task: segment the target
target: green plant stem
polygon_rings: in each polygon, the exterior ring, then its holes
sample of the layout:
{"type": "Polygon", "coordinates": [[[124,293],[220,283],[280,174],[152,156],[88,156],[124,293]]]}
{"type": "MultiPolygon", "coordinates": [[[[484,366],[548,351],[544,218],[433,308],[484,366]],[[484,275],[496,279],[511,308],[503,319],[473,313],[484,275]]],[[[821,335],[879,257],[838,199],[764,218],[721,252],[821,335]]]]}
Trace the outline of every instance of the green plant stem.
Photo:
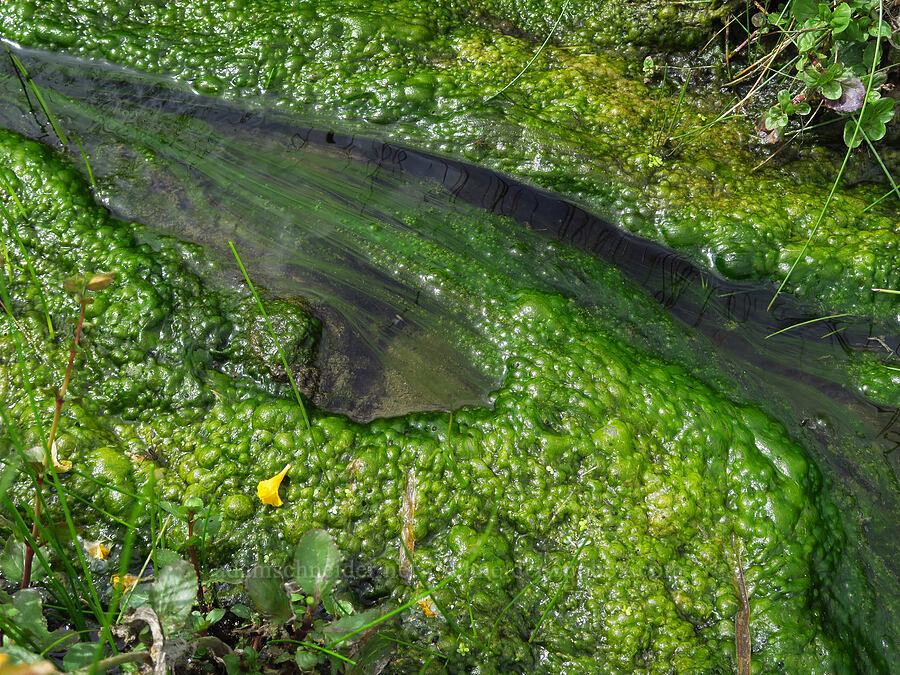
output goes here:
{"type": "Polygon", "coordinates": [[[152,659],[150,653],[145,651],[135,651],[118,654],[101,660],[95,664],[75,671],[75,673],[87,675],[89,673],[103,672],[127,663],[136,663],[140,662],[147,663],[152,663],[152,659]]]}
{"type": "Polygon", "coordinates": [[[9,55],[14,64],[19,71],[23,79],[33,91],[43,111],[51,125],[61,144],[66,147],[69,143],[69,139],[58,124],[55,118],[50,111],[38,87],[27,71],[24,65],[12,51],[11,52],[8,46],[6,48],[9,55]]]}
{"type": "MultiPolygon", "coordinates": [[[[197,579],[198,595],[198,603],[201,611],[204,612],[208,611],[204,595],[201,573],[198,557],[195,544],[191,544],[188,549],[193,567],[195,571],[197,579]]],[[[194,535],[195,516],[195,512],[190,512],[188,520],[188,538],[192,539],[194,535]]]]}
{"type": "MultiPolygon", "coordinates": [[[[73,369],[74,361],[79,342],[88,303],[87,299],[82,298],[80,315],[73,344],[70,350],[68,363],[62,385],[56,397],[54,416],[48,437],[47,446],[44,458],[44,470],[38,472],[33,514],[32,539],[37,540],[38,530],[41,513],[39,493],[42,489],[47,462],[53,455],[55,438],[59,423],[62,408],[73,369]]],[[[22,580],[20,585],[21,589],[27,588],[30,584],[34,551],[31,545],[27,543],[25,551],[22,580]]]]}
{"type": "Polygon", "coordinates": [[[877,162],[890,183],[893,193],[896,194],[900,199],[900,188],[898,186],[889,170],[884,163],[880,155],[867,135],[864,135],[864,139],[875,157],[877,162]]]}
{"type": "Polygon", "coordinates": [[[310,648],[329,655],[351,665],[356,665],[356,662],[338,653],[310,642],[302,640],[279,639],[269,641],[269,644],[284,643],[288,643],[295,644],[310,648]]]}
{"type": "Polygon", "coordinates": [[[774,332],[770,334],[766,335],[764,339],[768,339],[772,337],[783,333],[795,328],[827,320],[849,316],[849,313],[843,313],[812,319],[795,324],[774,332]]]}

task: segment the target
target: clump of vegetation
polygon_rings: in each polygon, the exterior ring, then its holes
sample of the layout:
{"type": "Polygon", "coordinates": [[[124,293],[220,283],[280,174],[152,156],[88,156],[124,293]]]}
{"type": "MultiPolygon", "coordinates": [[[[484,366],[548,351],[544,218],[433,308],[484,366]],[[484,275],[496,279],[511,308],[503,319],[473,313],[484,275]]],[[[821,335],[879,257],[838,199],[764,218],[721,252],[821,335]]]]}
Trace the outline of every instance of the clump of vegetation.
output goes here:
{"type": "Polygon", "coordinates": [[[780,141],[791,117],[810,115],[810,101],[847,116],[842,137],[848,147],[855,147],[864,141],[881,141],[894,114],[894,99],[883,97],[881,89],[887,82],[887,67],[881,67],[888,42],[894,46],[891,7],[900,14],[900,6],[880,0],[853,0],[836,4],[807,0],[795,0],[771,12],[763,9],[751,18],[757,36],[774,35],[778,42],[772,51],[754,65],[765,73],[777,55],[791,47],[794,52],[793,68],[797,75],[785,79],[791,86],[778,92],[778,100],[760,122],[768,142],[780,141]]]}
{"type": "MultiPolygon", "coordinates": [[[[68,278],[62,286],[76,298],[80,311],[61,386],[54,392],[55,406],[49,433],[44,435],[34,391],[29,391],[42,442],[38,447],[27,449],[5,409],[0,414],[18,452],[18,461],[5,460],[3,509],[13,520],[2,519],[2,526],[11,533],[0,555],[0,632],[0,672],[9,661],[21,664],[10,671],[31,675],[65,672],[104,672],[133,664],[148,665],[154,673],[206,671],[215,663],[228,673],[282,672],[288,661],[304,672],[329,667],[332,672],[381,672],[394,650],[394,642],[376,635],[378,625],[401,610],[388,614],[376,608],[357,613],[350,601],[336,595],[341,569],[340,555],[331,537],[321,529],[308,532],[295,546],[287,570],[259,564],[244,575],[210,570],[203,565],[208,547],[223,523],[221,509],[190,496],[180,505],[159,499],[153,486],[135,498],[130,521],[113,518],[125,528],[119,551],[83,535],[85,525],[74,521],[67,502],[72,498],[56,474],[73,470],[72,462],[58,457],[55,444],[61,415],[79,351],[86,311],[96,293],[114,283],[112,274],[90,273],[68,278]],[[139,510],[166,515],[151,538],[151,548],[137,575],[130,573],[139,510]],[[24,470],[34,488],[33,509],[28,517],[5,490],[24,470]],[[176,527],[186,528],[186,536],[172,539],[173,549],[168,548],[167,532],[176,527]],[[217,587],[238,585],[224,604],[217,587]],[[54,523],[49,514],[64,513],[65,523],[54,523]],[[111,560],[117,562],[117,572],[106,579],[111,560]],[[49,478],[55,494],[49,495],[44,482],[49,478]],[[234,600],[248,597],[253,608],[234,600]]],[[[276,476],[260,483],[257,492],[264,505],[281,506],[278,490],[289,467],[276,476]]],[[[3,307],[21,351],[25,336],[12,312],[6,280],[0,277],[3,307]]]]}

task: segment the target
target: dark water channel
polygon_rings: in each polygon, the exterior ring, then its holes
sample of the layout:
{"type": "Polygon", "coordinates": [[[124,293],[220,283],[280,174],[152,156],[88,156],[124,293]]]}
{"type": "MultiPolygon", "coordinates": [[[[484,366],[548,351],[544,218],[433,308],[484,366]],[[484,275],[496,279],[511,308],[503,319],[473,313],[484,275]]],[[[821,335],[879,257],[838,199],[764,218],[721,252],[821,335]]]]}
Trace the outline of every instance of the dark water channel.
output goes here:
{"type": "MultiPolygon", "coordinates": [[[[860,317],[842,317],[774,333],[817,316],[785,294],[768,310],[774,288],[733,284],[708,273],[667,248],[625,233],[576,203],[483,168],[331,127],[322,121],[300,122],[285,112],[202,97],[174,82],[97,63],[15,48],[63,128],[79,137],[99,186],[98,196],[115,216],[204,245],[220,262],[218,274],[229,284],[239,277],[226,242],[234,240],[255,282],[275,295],[307,297],[325,326],[315,404],[358,419],[486,403],[503,376],[504,351],[482,331],[472,309],[500,285],[541,288],[595,303],[603,293],[646,292],[709,350],[709,360],[724,363],[753,398],[787,403],[774,414],[818,456],[818,464],[846,498],[855,501],[861,524],[859,540],[873,585],[900,599],[899,467],[900,424],[895,410],[872,405],[847,388],[839,367],[853,350],[881,349],[876,337],[896,347],[900,337],[860,317]],[[620,288],[603,290],[555,253],[567,244],[588,252],[622,271],[620,288]],[[450,284],[441,251],[468,259],[471,278],[450,284]],[[460,224],[488,219],[495,232],[470,237],[460,224]]],[[[0,58],[0,125],[60,149],[59,140],[6,54],[0,58]]],[[[79,148],[72,142],[64,149],[74,164],[84,166],[79,148]]],[[[885,621],[899,621],[887,607],[885,621]]]]}

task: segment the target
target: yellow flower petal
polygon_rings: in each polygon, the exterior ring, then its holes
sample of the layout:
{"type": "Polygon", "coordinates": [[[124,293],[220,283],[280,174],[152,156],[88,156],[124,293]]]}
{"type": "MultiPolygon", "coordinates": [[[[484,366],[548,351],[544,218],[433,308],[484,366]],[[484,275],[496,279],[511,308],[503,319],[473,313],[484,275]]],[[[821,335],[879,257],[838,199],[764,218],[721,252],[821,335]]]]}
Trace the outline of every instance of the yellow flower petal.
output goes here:
{"type": "Polygon", "coordinates": [[[59,460],[57,452],[56,443],[54,442],[51,447],[51,457],[55,470],[59,473],[64,473],[70,470],[73,466],[71,461],[65,460],[59,460]]]}
{"type": "Polygon", "coordinates": [[[86,549],[89,555],[94,558],[100,560],[105,560],[109,555],[112,549],[110,549],[100,542],[86,542],[86,549]]]}
{"type": "Polygon", "coordinates": [[[430,597],[418,601],[418,605],[423,612],[426,618],[433,618],[438,616],[437,612],[435,611],[436,607],[430,597]]]}
{"type": "Polygon", "coordinates": [[[134,587],[140,578],[129,574],[126,574],[123,579],[118,575],[113,575],[111,578],[112,585],[116,588],[122,589],[126,591],[134,587]]]}
{"type": "Polygon", "coordinates": [[[10,657],[6,654],[0,654],[0,675],[51,675],[60,673],[52,662],[44,660],[31,663],[26,663],[14,665],[9,665],[10,657]]]}
{"type": "Polygon", "coordinates": [[[278,492],[281,483],[291,466],[289,463],[281,472],[269,479],[259,482],[257,489],[257,494],[263,504],[269,504],[277,507],[283,504],[278,492]]]}

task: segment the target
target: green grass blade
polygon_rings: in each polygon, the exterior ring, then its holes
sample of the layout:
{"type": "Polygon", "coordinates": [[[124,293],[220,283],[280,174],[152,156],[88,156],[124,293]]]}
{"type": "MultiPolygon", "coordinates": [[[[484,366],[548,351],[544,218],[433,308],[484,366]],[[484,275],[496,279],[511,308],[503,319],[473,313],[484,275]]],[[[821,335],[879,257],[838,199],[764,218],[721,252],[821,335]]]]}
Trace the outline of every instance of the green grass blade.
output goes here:
{"type": "Polygon", "coordinates": [[[484,100],[483,103],[487,103],[502,94],[512,86],[524,75],[546,47],[556,30],[563,17],[564,13],[568,6],[570,0],[566,0],[561,9],[550,31],[541,46],[520,72],[509,82],[499,90],[484,100]]]}
{"type": "Polygon", "coordinates": [[[73,138],[78,147],[86,168],[91,185],[95,192],[97,191],[97,185],[93,171],[90,163],[79,137],[75,134],[73,134],[73,138]]]}
{"type": "Polygon", "coordinates": [[[774,332],[768,335],[766,335],[764,339],[768,339],[772,337],[786,332],[795,328],[827,320],[849,316],[849,313],[840,313],[842,314],[837,314],[813,319],[795,324],[774,332]]]}
{"type": "Polygon", "coordinates": [[[267,328],[271,336],[277,347],[279,355],[284,366],[297,402],[301,410],[305,424],[307,432],[311,432],[311,428],[308,416],[300,394],[295,382],[285,354],[271,324],[261,300],[244,266],[232,241],[229,241],[228,244],[239,266],[263,317],[267,328]]]}
{"type": "Polygon", "coordinates": [[[44,98],[36,84],[29,74],[24,65],[12,51],[7,46],[6,48],[9,55],[24,80],[32,90],[39,103],[40,106],[51,125],[61,144],[64,146],[69,146],[69,139],[57,122],[50,110],[44,98]]]}
{"type": "Polygon", "coordinates": [[[356,665],[356,662],[345,656],[333,651],[310,642],[287,639],[268,640],[268,644],[281,643],[286,643],[295,644],[310,648],[329,655],[351,665],[356,665]]]}
{"type": "Polygon", "coordinates": [[[529,637],[528,642],[532,643],[535,637],[545,621],[549,613],[555,605],[564,587],[565,583],[568,578],[582,551],[589,541],[586,537],[577,550],[572,560],[567,567],[564,575],[564,579],[560,584],[550,602],[544,611],[538,623],[529,637]]]}

